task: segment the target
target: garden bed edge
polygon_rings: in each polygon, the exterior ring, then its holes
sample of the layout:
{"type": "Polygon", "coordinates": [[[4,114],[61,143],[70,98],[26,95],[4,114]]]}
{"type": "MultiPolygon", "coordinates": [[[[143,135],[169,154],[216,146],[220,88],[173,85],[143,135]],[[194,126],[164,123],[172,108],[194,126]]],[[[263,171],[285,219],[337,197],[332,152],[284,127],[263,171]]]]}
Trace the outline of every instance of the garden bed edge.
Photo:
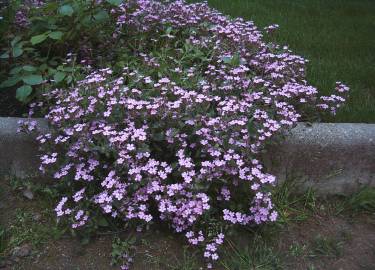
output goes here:
{"type": "MultiPolygon", "coordinates": [[[[311,188],[315,190],[318,195],[351,194],[366,186],[375,187],[375,124],[347,123],[315,123],[310,126],[300,122],[296,127],[286,134],[285,140],[281,143],[273,146],[271,150],[262,156],[268,170],[275,175],[280,183],[286,180],[296,180],[301,191],[311,188]]],[[[29,178],[39,179],[41,177],[38,171],[39,161],[37,144],[33,136],[17,132],[19,120],[24,118],[0,117],[0,176],[8,175],[22,179],[29,178]]],[[[48,125],[44,119],[35,119],[41,129],[48,130],[48,125]]]]}

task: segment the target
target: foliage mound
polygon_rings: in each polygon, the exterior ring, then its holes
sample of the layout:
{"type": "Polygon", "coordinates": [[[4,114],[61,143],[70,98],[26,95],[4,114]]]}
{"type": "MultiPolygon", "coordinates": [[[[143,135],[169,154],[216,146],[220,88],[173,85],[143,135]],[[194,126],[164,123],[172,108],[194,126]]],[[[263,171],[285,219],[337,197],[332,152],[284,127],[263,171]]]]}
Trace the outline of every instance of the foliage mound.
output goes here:
{"type": "MultiPolygon", "coordinates": [[[[60,87],[44,93],[40,101],[31,104],[30,117],[41,107],[52,128],[52,132],[38,137],[42,152],[40,170],[50,174],[69,189],[55,209],[58,217],[70,219],[72,227],[80,230],[93,224],[99,214],[131,224],[142,225],[162,221],[167,223],[177,232],[184,233],[189,244],[203,247],[208,268],[219,258],[218,248],[223,242],[225,232],[236,224],[249,226],[277,220],[277,213],[273,208],[270,191],[276,180],[274,176],[266,172],[259,157],[266,144],[282,131],[292,128],[303,116],[317,108],[334,113],[345,100],[343,96],[349,89],[340,82],[330,97],[318,97],[317,89],[307,84],[305,77],[306,60],[283,47],[268,41],[267,35],[278,27],[274,25],[261,31],[251,22],[226,17],[204,3],[188,4],[182,1],[162,2],[147,0],[131,0],[110,9],[111,21],[115,21],[113,32],[103,41],[113,53],[107,58],[106,67],[100,67],[100,61],[91,58],[93,65],[83,67],[86,76],[67,89],[60,87]]],[[[25,130],[32,132],[36,124],[31,120],[24,123],[25,130]]],[[[70,57],[82,58],[80,50],[70,57]]]]}

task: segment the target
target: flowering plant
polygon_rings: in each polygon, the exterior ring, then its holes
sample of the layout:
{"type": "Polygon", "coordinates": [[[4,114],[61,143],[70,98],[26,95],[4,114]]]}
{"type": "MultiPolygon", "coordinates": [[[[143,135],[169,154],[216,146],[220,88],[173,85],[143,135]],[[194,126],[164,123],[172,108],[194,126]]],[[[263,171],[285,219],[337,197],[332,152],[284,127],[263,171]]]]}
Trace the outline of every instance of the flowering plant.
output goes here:
{"type": "Polygon", "coordinates": [[[109,46],[108,41],[112,43],[113,39],[108,39],[116,27],[116,17],[111,15],[111,11],[119,5],[121,0],[94,1],[60,0],[51,1],[33,0],[12,0],[5,3],[0,2],[0,89],[11,88],[7,91],[16,90],[16,98],[23,103],[28,103],[42,91],[57,87],[67,87],[75,83],[80,78],[80,65],[88,65],[102,61],[101,55],[106,55],[107,60],[111,58],[114,46],[109,46]]]}
{"type": "MultiPolygon", "coordinates": [[[[284,47],[264,41],[263,34],[252,22],[226,17],[204,4],[187,4],[181,1],[163,3],[149,0],[129,0],[111,12],[118,19],[113,38],[127,41],[121,44],[128,53],[120,66],[112,68],[91,69],[85,78],[69,89],[58,89],[45,93],[43,102],[31,104],[30,117],[38,106],[47,108],[46,116],[52,128],[50,133],[40,135],[38,139],[42,152],[40,169],[70,187],[72,193],[64,196],[55,209],[58,217],[69,218],[74,229],[90,224],[95,208],[116,219],[144,224],[159,220],[168,222],[175,231],[184,233],[190,245],[203,246],[208,268],[218,259],[218,247],[223,243],[225,229],[234,224],[247,225],[275,221],[278,217],[271,200],[270,189],[276,182],[275,177],[264,170],[259,153],[272,138],[281,131],[293,127],[305,111],[316,107],[333,112],[346,100],[341,96],[349,90],[345,85],[337,82],[336,93],[329,97],[317,97],[319,91],[305,81],[305,60],[284,47]]],[[[31,131],[35,127],[31,121],[24,125],[31,131]]],[[[266,32],[273,30],[276,26],[265,28],[266,32]]]]}

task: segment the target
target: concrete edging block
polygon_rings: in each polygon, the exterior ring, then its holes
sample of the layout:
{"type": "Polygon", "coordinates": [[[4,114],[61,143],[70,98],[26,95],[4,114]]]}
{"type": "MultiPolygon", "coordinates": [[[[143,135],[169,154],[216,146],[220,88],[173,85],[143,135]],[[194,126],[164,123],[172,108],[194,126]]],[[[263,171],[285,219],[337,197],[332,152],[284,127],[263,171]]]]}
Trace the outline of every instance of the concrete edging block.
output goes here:
{"type": "MultiPolygon", "coordinates": [[[[33,136],[17,132],[19,126],[18,121],[21,120],[25,120],[24,118],[4,117],[0,117],[0,175],[11,175],[20,178],[32,177],[40,175],[38,169],[39,165],[38,148],[36,140],[33,136]]],[[[34,119],[38,122],[38,126],[43,129],[48,130],[47,122],[43,119],[34,119]]]]}
{"type": "Polygon", "coordinates": [[[268,164],[272,173],[276,175],[281,182],[287,179],[296,179],[301,182],[302,189],[313,188],[319,195],[346,194],[351,194],[365,186],[370,186],[375,187],[375,124],[327,123],[318,123],[308,126],[304,123],[300,123],[286,135],[286,139],[273,150],[265,155],[268,164]]]}
{"type": "MultiPolygon", "coordinates": [[[[263,156],[266,167],[277,176],[280,182],[293,178],[301,182],[301,189],[313,188],[319,195],[350,194],[365,186],[375,187],[375,124],[324,123],[317,123],[309,126],[300,122],[296,127],[286,134],[286,138],[279,144],[275,146],[263,156]]],[[[10,174],[22,178],[39,175],[38,168],[39,161],[37,144],[32,136],[17,132],[18,122],[24,118],[0,117],[0,175],[10,174]]],[[[48,130],[47,122],[43,119],[35,119],[42,129],[48,130]]]]}

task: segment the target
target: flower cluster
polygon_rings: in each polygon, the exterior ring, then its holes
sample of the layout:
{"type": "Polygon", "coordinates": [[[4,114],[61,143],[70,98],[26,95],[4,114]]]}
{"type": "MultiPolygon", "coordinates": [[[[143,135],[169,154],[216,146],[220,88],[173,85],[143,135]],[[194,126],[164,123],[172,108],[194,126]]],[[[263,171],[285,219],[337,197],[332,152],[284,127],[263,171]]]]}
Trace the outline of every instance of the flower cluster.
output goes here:
{"type": "MultiPolygon", "coordinates": [[[[74,228],[84,226],[90,219],[90,207],[100,208],[103,214],[124,220],[148,223],[157,220],[169,222],[176,232],[184,232],[191,245],[205,245],[204,255],[210,267],[218,258],[217,247],[223,243],[224,235],[218,232],[215,237],[200,229],[207,219],[229,224],[259,224],[278,219],[268,189],[277,183],[274,176],[266,172],[258,155],[264,146],[281,130],[293,127],[303,114],[306,107],[319,107],[333,112],[345,99],[341,96],[349,89],[341,83],[337,85],[337,95],[317,98],[318,91],[305,81],[305,60],[288,49],[263,40],[263,35],[252,22],[225,17],[204,3],[188,4],[182,1],[167,3],[148,0],[131,0],[113,10],[112,15],[118,18],[115,38],[127,37],[126,42],[131,45],[133,36],[137,45],[133,58],[120,71],[107,68],[92,71],[72,89],[56,89],[45,94],[43,106],[49,109],[45,116],[52,128],[52,132],[38,137],[43,152],[40,170],[51,173],[59,181],[64,181],[76,190],[72,195],[64,197],[56,208],[58,216],[69,216],[74,228]]],[[[274,25],[265,30],[273,30],[278,27],[274,25]]]]}
{"type": "Polygon", "coordinates": [[[330,96],[321,96],[320,99],[321,103],[316,106],[324,110],[330,110],[330,111],[334,116],[336,113],[337,109],[341,107],[344,103],[346,100],[344,96],[343,98],[343,94],[347,93],[349,91],[349,87],[340,82],[337,82],[336,85],[335,89],[335,93],[330,96]]]}
{"type": "Polygon", "coordinates": [[[28,18],[28,14],[31,8],[38,8],[44,5],[45,3],[44,1],[38,0],[26,0],[21,4],[15,15],[14,21],[15,25],[19,27],[24,28],[29,26],[30,22],[28,18]]]}

